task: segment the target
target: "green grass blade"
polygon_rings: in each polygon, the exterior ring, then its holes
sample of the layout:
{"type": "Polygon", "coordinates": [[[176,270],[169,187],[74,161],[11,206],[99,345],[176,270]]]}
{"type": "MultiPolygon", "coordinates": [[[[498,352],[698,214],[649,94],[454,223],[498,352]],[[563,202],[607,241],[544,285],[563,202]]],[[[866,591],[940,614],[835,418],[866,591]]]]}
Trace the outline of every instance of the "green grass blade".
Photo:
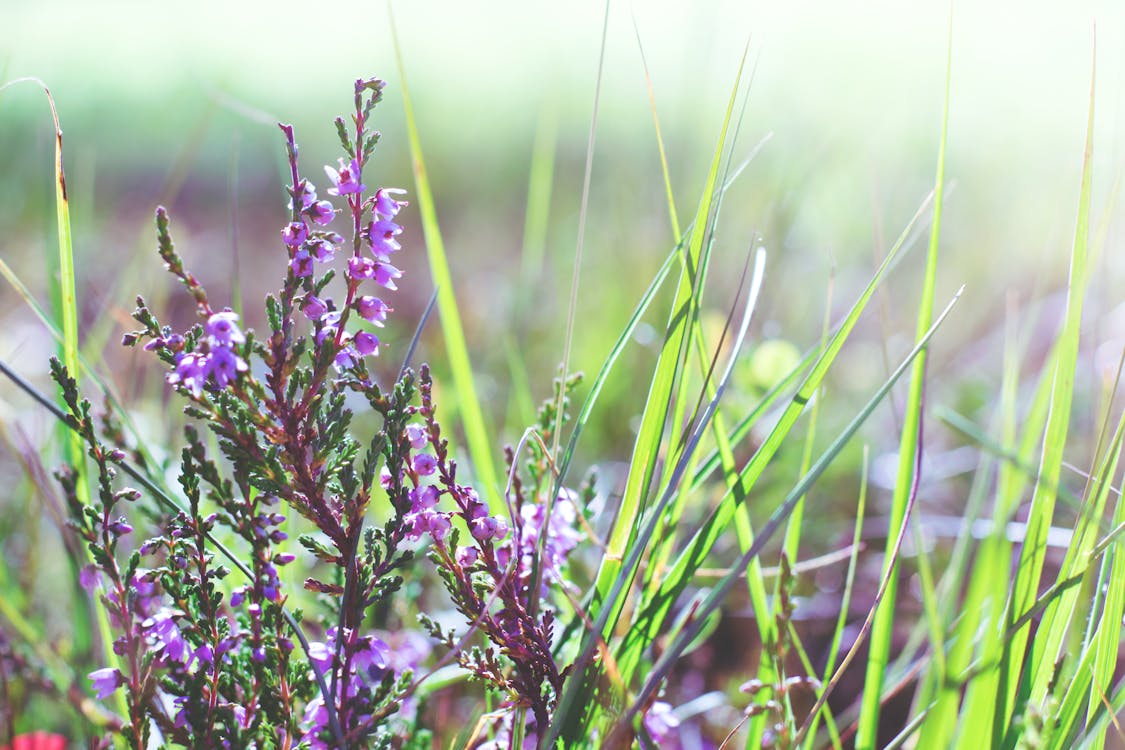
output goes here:
{"type": "MultiPolygon", "coordinates": [[[[874,750],[877,740],[881,695],[888,659],[896,606],[898,570],[889,553],[889,547],[904,521],[911,491],[916,481],[915,469],[920,440],[927,353],[923,351],[913,365],[900,442],[898,469],[890,512],[888,543],[888,553],[885,557],[883,574],[889,576],[887,595],[880,604],[874,619],[855,746],[857,750],[874,750]]],[[[952,67],[952,8],[948,28],[944,107],[937,161],[934,192],[934,211],[917,319],[917,336],[921,336],[930,326],[933,319],[934,295],[943,205],[952,67]]]]}
{"type": "MultiPolygon", "coordinates": [[[[837,659],[848,617],[855,578],[856,567],[862,543],[863,520],[865,516],[869,473],[869,454],[868,447],[864,446],[860,488],[855,516],[856,520],[843,593],[841,598],[840,609],[830,642],[822,678],[822,686],[828,685],[837,666],[837,659]]],[[[819,722],[822,715],[830,721],[832,715],[823,709],[811,716],[805,747],[809,750],[813,748],[819,722]]],[[[839,738],[832,735],[832,746],[838,750],[841,746],[839,738]]],[[[818,700],[823,696],[823,686],[817,695],[818,700]]]]}
{"type": "Polygon", "coordinates": [[[645,705],[685,647],[692,642],[709,614],[720,605],[750,561],[759,554],[765,545],[785,522],[797,503],[844,448],[867,418],[883,401],[893,386],[928,343],[952,310],[960,296],[959,291],[915,347],[811,468],[791,490],[766,523],[750,548],[739,556],[728,573],[710,591],[694,609],[693,620],[674,636],[653,667],[644,685],[635,698],[634,704],[624,716],[627,722],[635,712],[638,705],[645,705]]]}
{"type": "Polygon", "coordinates": [[[726,530],[752,488],[780,447],[820,386],[829,369],[879,286],[903,249],[916,223],[929,203],[927,199],[912,218],[872,278],[815,362],[768,435],[740,473],[736,484],[724,496],[715,509],[668,570],[657,593],[646,598],[638,607],[638,612],[619,652],[619,660],[635,660],[655,637],[674,603],[706,560],[721,534],[726,530]]]}
{"type": "MultiPolygon", "coordinates": [[[[724,117],[718,142],[688,243],[682,256],[684,268],[681,273],[664,341],[649,389],[622,496],[607,542],[607,549],[595,580],[592,613],[597,613],[601,638],[606,638],[614,629],[625,598],[610,597],[611,589],[623,590],[621,575],[632,576],[633,571],[623,570],[622,563],[628,551],[632,550],[646,496],[652,482],[669,410],[675,407],[671,398],[676,378],[682,367],[691,303],[697,292],[697,282],[702,278],[701,261],[705,260],[703,249],[723,152],[742,73],[740,66],[724,117]]],[[[565,726],[568,738],[576,739],[586,735],[584,713],[594,705],[590,699],[594,685],[594,675],[585,673],[585,666],[569,678],[558,708],[553,728],[565,726]]],[[[591,657],[595,640],[587,636],[580,651],[591,657]]]]}
{"type": "Polygon", "coordinates": [[[406,124],[415,180],[415,189],[431,273],[438,293],[438,309],[446,346],[446,353],[457,399],[456,410],[460,416],[478,488],[487,499],[493,512],[501,512],[503,507],[498,476],[492,451],[492,442],[487,430],[481,405],[474,383],[474,379],[452,280],[421,145],[421,141],[405,74],[405,68],[392,17],[391,27],[401,84],[406,124]]]}
{"type": "MultiPolygon", "coordinates": [[[[1039,466],[1039,479],[1036,484],[1027,521],[1027,531],[1021,551],[1012,596],[1007,611],[1008,622],[1015,622],[1034,604],[1045,557],[1047,531],[1052,521],[1068,429],[1073,396],[1075,372],[1085,291],[1090,207],[1092,187],[1092,163],[1094,108],[1094,74],[1092,70],[1081,191],[1070,268],[1065,316],[1058,341],[1059,355],[1055,366],[1050,408],[1039,466]]],[[[1029,625],[1018,629],[1006,642],[1001,668],[1000,696],[1004,713],[1000,726],[1006,726],[1014,717],[1025,646],[1029,636],[1029,625]]]]}

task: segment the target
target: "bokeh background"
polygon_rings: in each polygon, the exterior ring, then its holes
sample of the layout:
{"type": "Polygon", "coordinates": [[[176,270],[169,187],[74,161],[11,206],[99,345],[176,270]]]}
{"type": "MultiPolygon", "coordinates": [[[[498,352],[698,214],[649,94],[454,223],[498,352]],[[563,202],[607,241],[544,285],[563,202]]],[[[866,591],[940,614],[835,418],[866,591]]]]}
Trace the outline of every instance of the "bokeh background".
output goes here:
{"type": "MultiPolygon", "coordinates": [[[[180,423],[154,359],[116,346],[139,292],[177,328],[192,322],[192,306],[163,271],[154,250],[153,208],[168,206],[179,251],[216,300],[231,299],[250,327],[264,325],[259,300],[281,279],[286,167],[278,120],[295,124],[305,174],[323,186],[320,165],[335,162],[338,149],[330,119],[349,110],[352,80],[375,75],[389,82],[375,121],[384,138],[366,182],[414,190],[391,26],[392,10],[474,366],[497,443],[519,439],[531,399],[545,398],[560,360],[605,6],[593,2],[385,3],[200,2],[177,4],[0,0],[0,82],[35,75],[51,87],[62,123],[85,341],[154,444],[170,444],[180,423]],[[549,210],[541,233],[526,231],[529,171],[537,142],[554,154],[549,210]]],[[[663,131],[681,224],[694,212],[743,52],[748,49],[733,160],[755,156],[725,196],[706,312],[721,323],[749,248],[759,241],[770,251],[767,280],[748,355],[727,408],[744,411],[785,359],[817,342],[825,313],[841,315],[932,187],[942,116],[950,9],[946,3],[816,2],[614,2],[610,8],[572,367],[595,373],[672,243],[647,83],[663,131]]],[[[1025,347],[1024,370],[1034,375],[1060,314],[1076,208],[1096,33],[1095,260],[1076,420],[1092,441],[1106,373],[1115,367],[1125,333],[1120,207],[1114,202],[1125,146],[1125,5],[1113,2],[986,2],[959,3],[953,13],[947,197],[938,285],[939,305],[965,284],[963,300],[934,345],[928,400],[985,421],[999,381],[1005,316],[1014,314],[1025,347]]],[[[0,255],[46,306],[54,247],[53,128],[41,88],[23,83],[0,91],[0,255]]],[[[823,443],[850,418],[911,345],[922,264],[917,251],[893,275],[827,385],[823,443]]],[[[601,465],[612,495],[615,462],[627,459],[663,319],[658,312],[642,328],[582,445],[584,463],[601,465]]],[[[387,367],[394,368],[432,289],[416,212],[407,210],[395,324],[387,331],[387,367]]],[[[0,357],[43,386],[53,344],[20,296],[6,282],[0,288],[0,357]]],[[[933,518],[958,514],[975,452],[936,422],[926,437],[934,464],[919,509],[933,518]]],[[[0,387],[0,478],[24,483],[19,448],[50,441],[51,419],[6,384],[0,387]]],[[[860,441],[816,490],[825,510],[821,526],[805,536],[812,557],[850,534],[860,441]]],[[[864,429],[878,473],[897,443],[894,399],[864,429]]],[[[440,363],[444,346],[435,320],[418,356],[440,363]]],[[[16,537],[4,533],[5,556],[32,559],[16,537]]],[[[33,507],[23,494],[0,505],[33,507]]],[[[887,498],[875,495],[871,512],[879,516],[887,498]]],[[[1072,460],[1083,464],[1081,436],[1072,460]]]]}

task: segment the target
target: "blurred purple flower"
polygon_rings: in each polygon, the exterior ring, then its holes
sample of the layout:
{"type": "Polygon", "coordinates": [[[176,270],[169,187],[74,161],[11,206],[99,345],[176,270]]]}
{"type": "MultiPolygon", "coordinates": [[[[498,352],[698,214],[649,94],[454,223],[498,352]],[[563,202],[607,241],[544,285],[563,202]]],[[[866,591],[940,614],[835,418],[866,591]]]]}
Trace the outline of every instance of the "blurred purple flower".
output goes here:
{"type": "Polygon", "coordinates": [[[212,350],[209,360],[209,370],[219,388],[226,388],[230,382],[236,380],[239,373],[248,371],[248,364],[231,349],[218,347],[212,350]]]}
{"type": "Polygon", "coordinates": [[[376,213],[385,219],[393,219],[402,207],[407,206],[408,202],[395,200],[391,195],[398,194],[405,194],[406,190],[395,188],[382,188],[376,191],[374,208],[376,213]]]}
{"type": "Polygon", "coordinates": [[[167,382],[172,385],[181,384],[197,397],[201,395],[203,385],[206,379],[208,370],[208,361],[206,355],[195,353],[179,355],[174,371],[167,375],[167,382]]]}
{"type": "Polygon", "coordinates": [[[211,315],[205,324],[204,329],[212,346],[221,346],[228,347],[236,343],[244,343],[246,339],[236,323],[239,318],[238,314],[228,310],[211,315]]]}
{"type": "Polygon", "coordinates": [[[120,687],[125,684],[124,678],[118,669],[108,667],[96,670],[88,674],[88,678],[92,681],[93,687],[95,691],[97,699],[103,700],[113,693],[120,687]]]}
{"type": "Polygon", "coordinates": [[[326,191],[331,195],[341,195],[360,193],[367,187],[359,183],[360,169],[357,160],[353,158],[349,164],[345,166],[343,158],[338,159],[340,169],[336,170],[328,166],[324,167],[326,173],[334,186],[326,191]]]}
{"type": "Polygon", "coordinates": [[[304,242],[308,236],[308,228],[306,223],[302,221],[296,221],[288,224],[282,231],[283,240],[285,244],[294,247],[298,246],[304,242]]]}
{"type": "Polygon", "coordinates": [[[375,325],[382,327],[388,313],[391,310],[383,301],[376,297],[367,295],[369,296],[361,296],[356,302],[356,309],[362,318],[375,325]]]}
{"type": "Polygon", "coordinates": [[[379,343],[378,338],[372,333],[365,331],[360,331],[355,334],[353,341],[355,351],[362,356],[378,355],[379,343]]]}
{"type": "Polygon", "coordinates": [[[312,221],[321,226],[325,226],[332,222],[336,212],[329,201],[318,201],[306,207],[306,213],[312,221]]]}

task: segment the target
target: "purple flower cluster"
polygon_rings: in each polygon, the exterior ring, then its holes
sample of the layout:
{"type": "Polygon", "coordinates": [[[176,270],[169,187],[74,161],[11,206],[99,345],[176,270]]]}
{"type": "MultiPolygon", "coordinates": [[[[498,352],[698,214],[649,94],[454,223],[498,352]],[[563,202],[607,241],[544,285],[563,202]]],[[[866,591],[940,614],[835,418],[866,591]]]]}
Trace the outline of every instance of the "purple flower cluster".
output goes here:
{"type": "MultiPolygon", "coordinates": [[[[327,263],[334,258],[337,248],[345,239],[335,232],[320,230],[315,227],[325,227],[332,222],[337,212],[328,200],[317,200],[315,185],[303,179],[293,190],[297,200],[296,218],[285,226],[281,232],[282,238],[290,253],[289,267],[296,278],[313,276],[314,262],[327,263]]],[[[329,194],[336,195],[332,188],[328,190],[329,194]]],[[[291,200],[290,207],[295,207],[291,200]]]]}
{"type": "Polygon", "coordinates": [[[242,373],[248,371],[248,366],[236,350],[236,345],[245,343],[245,337],[237,325],[238,315],[228,309],[222,312],[211,314],[204,325],[205,338],[200,348],[190,352],[183,352],[184,337],[178,335],[158,338],[145,345],[145,349],[168,348],[175,352],[175,368],[167,376],[167,382],[172,385],[181,385],[197,397],[201,395],[204,385],[210,379],[218,389],[224,389],[242,373]]]}
{"type": "MultiPolygon", "coordinates": [[[[357,636],[345,628],[341,639],[337,627],[328,628],[325,642],[310,642],[308,655],[332,684],[344,684],[344,695],[361,695],[369,691],[382,680],[390,666],[392,659],[390,648],[383,640],[373,635],[357,636]],[[339,653],[347,665],[347,673],[343,675],[344,669],[335,656],[339,653]],[[328,675],[336,675],[332,680],[328,675]]],[[[326,750],[330,747],[320,737],[328,727],[328,712],[323,696],[318,695],[307,703],[301,727],[306,731],[303,741],[309,742],[311,747],[317,750],[326,750]]],[[[363,721],[365,717],[359,716],[356,720],[363,721]]]]}
{"type": "MultiPolygon", "coordinates": [[[[539,568],[542,578],[540,595],[545,596],[548,591],[548,582],[559,585],[570,585],[562,574],[568,556],[584,537],[576,527],[578,513],[576,505],[577,495],[572,491],[564,488],[560,491],[554,504],[548,509],[545,503],[527,502],[520,507],[520,532],[518,538],[518,574],[521,581],[528,586],[535,567],[533,561],[540,551],[540,539],[543,538],[539,568]]],[[[509,563],[517,544],[516,540],[510,539],[504,542],[497,551],[498,563],[506,567],[509,563]]]]}
{"type": "MultiPolygon", "coordinates": [[[[358,234],[371,253],[370,257],[363,253],[358,245],[355,253],[348,258],[346,272],[349,282],[347,307],[354,309],[362,319],[375,326],[382,327],[391,308],[381,299],[372,295],[356,295],[360,283],[369,279],[389,290],[397,290],[395,281],[402,277],[402,271],[390,263],[390,255],[402,248],[396,238],[404,230],[392,220],[407,203],[393,197],[405,192],[394,188],[380,188],[372,198],[362,202],[361,164],[354,158],[346,165],[341,158],[338,170],[326,165],[325,170],[333,185],[327,192],[331,195],[347,198],[357,229],[366,208],[370,208],[372,218],[358,234]]],[[[310,292],[304,296],[300,309],[316,327],[316,341],[320,346],[330,339],[340,347],[333,361],[340,370],[354,367],[360,358],[379,354],[380,341],[374,333],[363,329],[352,334],[340,329],[344,311],[335,309],[332,299],[322,299],[310,292]]],[[[303,219],[291,223],[281,232],[291,254],[290,266],[295,276],[312,276],[313,261],[326,262],[332,260],[336,246],[343,240],[335,233],[311,232],[303,219]]],[[[301,200],[303,214],[324,225],[330,222],[333,214],[323,207],[328,201],[315,201],[315,189],[306,179],[294,190],[301,200]]]]}

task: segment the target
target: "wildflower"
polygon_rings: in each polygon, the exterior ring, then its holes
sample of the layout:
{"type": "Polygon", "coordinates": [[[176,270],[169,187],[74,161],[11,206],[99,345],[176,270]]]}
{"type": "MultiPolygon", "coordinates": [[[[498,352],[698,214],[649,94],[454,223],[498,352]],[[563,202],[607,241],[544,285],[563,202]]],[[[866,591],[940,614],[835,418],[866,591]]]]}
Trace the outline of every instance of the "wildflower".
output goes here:
{"type": "Polygon", "coordinates": [[[353,158],[346,167],[342,157],[338,161],[340,169],[336,170],[328,166],[324,167],[326,173],[334,186],[326,191],[331,195],[343,196],[343,195],[360,193],[366,189],[365,185],[359,183],[360,175],[360,169],[357,160],[353,158]]]}
{"type": "Polygon", "coordinates": [[[373,276],[376,282],[390,290],[398,290],[393,280],[402,277],[402,271],[388,263],[376,263],[373,276]]]}
{"type": "Polygon", "coordinates": [[[325,263],[331,261],[334,257],[337,248],[325,238],[317,238],[312,240],[305,246],[314,258],[319,262],[325,263]]]}
{"type": "Polygon", "coordinates": [[[355,304],[356,309],[362,318],[375,325],[382,327],[388,313],[391,309],[381,300],[377,297],[366,295],[359,298],[355,304]]]}
{"type": "Polygon", "coordinates": [[[313,259],[306,247],[300,247],[293,255],[289,263],[290,268],[296,277],[307,277],[312,275],[313,271],[313,259]]]}
{"type": "Polygon", "coordinates": [[[229,310],[211,315],[205,325],[204,329],[212,346],[221,346],[228,347],[236,343],[245,343],[245,337],[236,324],[239,317],[237,313],[229,310]]]}
{"type": "Polygon", "coordinates": [[[325,302],[313,295],[307,295],[301,308],[303,312],[309,320],[314,321],[318,320],[328,312],[328,308],[325,302]]]}
{"type": "Polygon", "coordinates": [[[394,188],[382,188],[376,191],[374,206],[375,212],[386,219],[393,219],[402,207],[409,204],[404,201],[399,201],[393,198],[391,194],[405,194],[405,190],[394,188]]]}
{"type": "Polygon", "coordinates": [[[353,340],[354,348],[359,355],[366,356],[377,355],[379,346],[379,340],[375,335],[366,331],[361,331],[356,333],[353,340]]]}
{"type": "MultiPolygon", "coordinates": [[[[298,186],[296,192],[299,198],[302,210],[309,210],[315,203],[317,197],[315,187],[307,180],[302,180],[298,186]]],[[[292,210],[293,204],[291,200],[288,207],[292,210]]]]}
{"type": "Polygon", "coordinates": [[[172,385],[181,385],[188,389],[196,397],[201,395],[203,385],[206,379],[208,371],[208,361],[205,355],[194,353],[189,353],[178,356],[176,367],[167,377],[167,382],[172,385]]]}
{"type": "Polygon", "coordinates": [[[409,493],[409,497],[411,501],[411,510],[417,512],[430,509],[436,506],[439,495],[437,488],[431,485],[427,485],[412,489],[409,493]]]}
{"type": "Polygon", "coordinates": [[[312,221],[321,226],[325,226],[333,221],[336,211],[328,201],[318,201],[306,207],[306,213],[312,221]]]}
{"type": "Polygon", "coordinates": [[[644,715],[643,724],[657,746],[662,747],[669,747],[676,743],[675,733],[680,724],[680,720],[676,717],[670,704],[663,701],[655,701],[644,715]]]}
{"type": "Polygon", "coordinates": [[[401,249],[401,246],[394,238],[403,231],[401,226],[389,220],[384,219],[369,223],[364,233],[377,258],[387,260],[390,254],[401,249]]]}
{"type": "Polygon", "coordinates": [[[376,264],[371,259],[360,256],[352,256],[348,261],[348,276],[354,280],[368,279],[376,276],[376,264]]]}
{"type": "Polygon", "coordinates": [[[302,221],[298,221],[289,223],[282,231],[282,237],[285,244],[294,247],[301,245],[308,238],[308,228],[306,223],[302,221]]]}
{"type": "Polygon", "coordinates": [[[209,371],[219,388],[225,388],[236,379],[239,373],[248,371],[248,364],[231,349],[219,347],[212,350],[209,360],[209,371]]]}
{"type": "Polygon", "coordinates": [[[428,439],[425,426],[418,423],[411,423],[406,426],[405,430],[407,439],[415,450],[420,450],[426,446],[428,439]]]}
{"type": "Polygon", "coordinates": [[[106,526],[106,530],[115,537],[125,536],[133,531],[133,527],[128,523],[126,519],[122,517],[112,522],[106,526]]]}
{"type": "Polygon", "coordinates": [[[125,683],[124,677],[118,669],[108,667],[96,670],[88,674],[88,678],[92,681],[96,696],[99,700],[103,700],[114,692],[125,683]]]}
{"type": "Polygon", "coordinates": [[[187,663],[190,654],[188,646],[183,639],[179,629],[174,620],[175,612],[163,608],[161,611],[143,621],[142,626],[152,638],[156,653],[163,659],[174,662],[187,663]]]}
{"type": "Polygon", "coordinates": [[[425,453],[419,453],[414,456],[412,460],[412,466],[415,472],[422,476],[427,476],[433,474],[436,469],[436,459],[432,455],[425,453]]]}
{"type": "Polygon", "coordinates": [[[467,567],[476,562],[479,557],[479,552],[477,548],[472,546],[463,546],[457,549],[456,557],[457,563],[463,567],[467,567]]]}

